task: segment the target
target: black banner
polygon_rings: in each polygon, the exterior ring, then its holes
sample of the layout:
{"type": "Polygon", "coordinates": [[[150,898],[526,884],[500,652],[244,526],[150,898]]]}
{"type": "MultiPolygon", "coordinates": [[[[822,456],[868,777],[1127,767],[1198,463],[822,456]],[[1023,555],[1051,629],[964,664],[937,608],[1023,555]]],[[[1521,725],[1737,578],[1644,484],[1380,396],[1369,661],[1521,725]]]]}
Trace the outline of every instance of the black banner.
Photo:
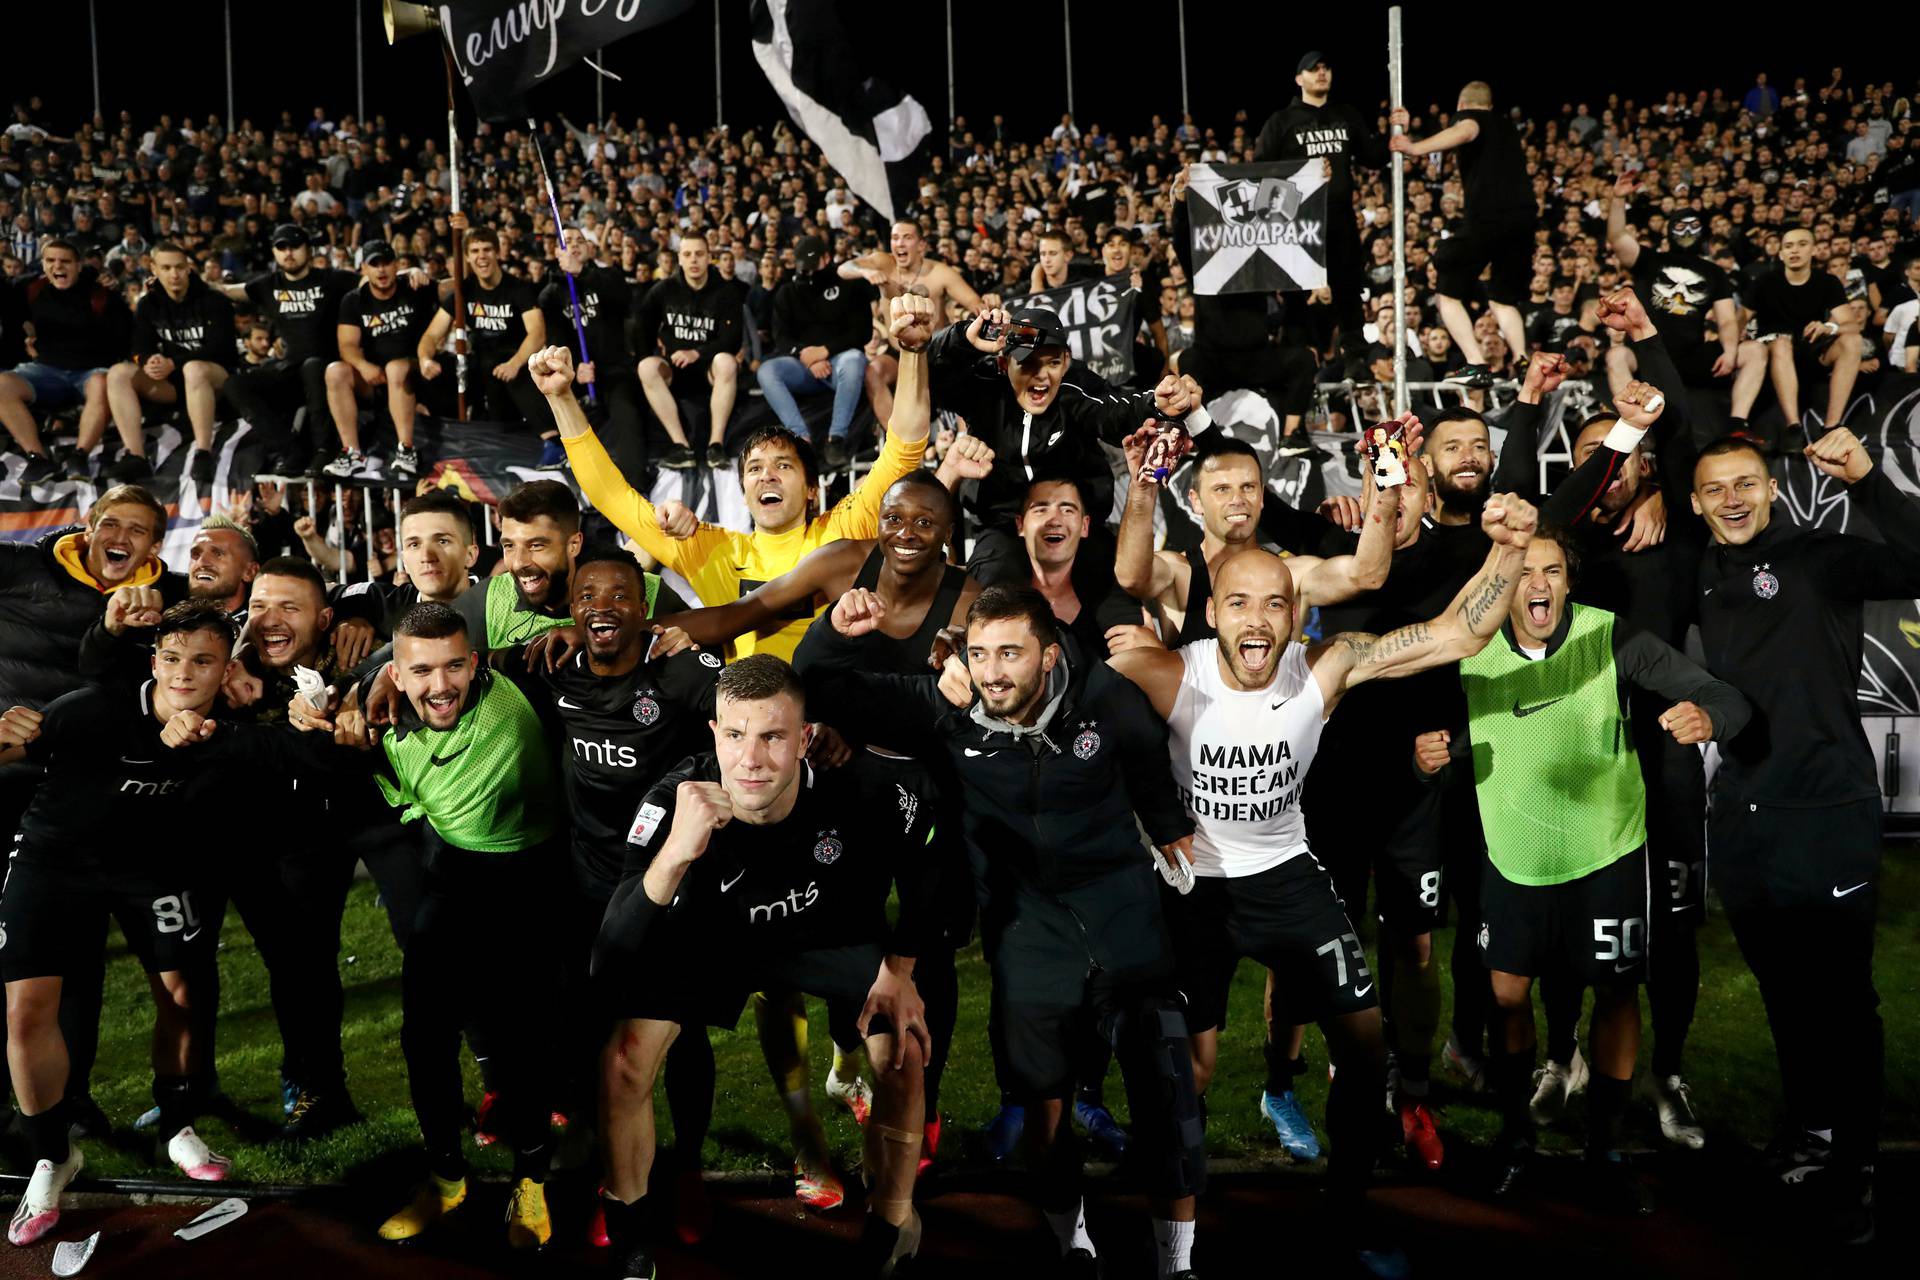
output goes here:
{"type": "Polygon", "coordinates": [[[679,16],[691,7],[692,0],[448,0],[435,6],[458,72],[482,118],[525,118],[524,97],[529,90],[603,47],[679,16]]]}
{"type": "Polygon", "coordinates": [[[1132,287],[1129,275],[1123,274],[1005,300],[1008,310],[1027,308],[1045,309],[1057,315],[1066,331],[1072,356],[1115,386],[1125,385],[1133,376],[1133,349],[1138,322],[1135,309],[1138,293],[1132,287]]]}
{"type": "Polygon", "coordinates": [[[1326,285],[1327,164],[1323,158],[1299,162],[1192,166],[1187,204],[1191,227],[1194,292],[1202,295],[1311,290],[1326,285]]]}

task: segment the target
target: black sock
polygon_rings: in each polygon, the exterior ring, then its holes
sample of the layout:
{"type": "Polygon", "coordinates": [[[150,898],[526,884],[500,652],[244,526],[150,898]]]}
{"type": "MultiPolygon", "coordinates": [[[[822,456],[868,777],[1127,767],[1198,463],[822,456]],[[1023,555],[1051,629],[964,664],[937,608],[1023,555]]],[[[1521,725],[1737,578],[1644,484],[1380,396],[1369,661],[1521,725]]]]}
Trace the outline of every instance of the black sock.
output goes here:
{"type": "Polygon", "coordinates": [[[30,1153],[34,1160],[46,1159],[57,1165],[62,1164],[70,1157],[69,1126],[66,1103],[63,1101],[36,1115],[20,1115],[21,1126],[27,1139],[30,1153]]]}
{"type": "Polygon", "coordinates": [[[1266,1065],[1265,1092],[1275,1096],[1293,1089],[1295,1078],[1307,1071],[1307,1063],[1303,1052],[1298,1058],[1289,1058],[1280,1043],[1270,1039],[1263,1046],[1263,1055],[1266,1065]]]}
{"type": "Polygon", "coordinates": [[[195,1087],[195,1078],[191,1076],[154,1076],[152,1094],[160,1112],[158,1131],[163,1141],[168,1140],[182,1129],[192,1124],[199,1110],[200,1098],[195,1087]]]}
{"type": "Polygon", "coordinates": [[[601,1200],[611,1250],[616,1260],[646,1239],[647,1197],[643,1195],[630,1203],[620,1201],[602,1191],[601,1200]]]}
{"type": "Polygon", "coordinates": [[[551,1157],[551,1153],[546,1142],[537,1146],[515,1151],[513,1165],[513,1176],[516,1181],[526,1179],[538,1183],[544,1183],[551,1157]]]}
{"type": "Polygon", "coordinates": [[[467,1167],[463,1156],[457,1147],[448,1152],[429,1153],[429,1169],[433,1175],[445,1181],[459,1181],[466,1177],[467,1167]]]}
{"type": "Polygon", "coordinates": [[[1589,1126],[1587,1142],[1587,1154],[1590,1159],[1607,1158],[1618,1148],[1622,1119],[1629,1099],[1630,1081],[1610,1077],[1593,1070],[1589,1077],[1587,1106],[1589,1126]]]}
{"type": "Polygon", "coordinates": [[[1529,1109],[1531,1076],[1535,1059],[1534,1051],[1530,1048],[1511,1053],[1501,1052],[1490,1055],[1487,1064],[1488,1077],[1502,1114],[1501,1141],[1530,1147],[1534,1144],[1535,1132],[1529,1109]]]}

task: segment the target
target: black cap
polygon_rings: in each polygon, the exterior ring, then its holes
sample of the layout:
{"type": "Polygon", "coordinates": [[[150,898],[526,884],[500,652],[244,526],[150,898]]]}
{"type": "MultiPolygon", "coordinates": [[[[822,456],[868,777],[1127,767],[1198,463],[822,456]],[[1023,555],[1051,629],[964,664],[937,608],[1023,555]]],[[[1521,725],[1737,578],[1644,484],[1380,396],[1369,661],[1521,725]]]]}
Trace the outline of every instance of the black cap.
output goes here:
{"type": "Polygon", "coordinates": [[[1009,357],[1016,363],[1024,362],[1038,349],[1049,346],[1069,347],[1067,336],[1056,312],[1034,307],[1013,312],[1009,318],[1016,329],[1025,328],[1038,332],[1025,336],[1017,335],[1018,345],[1010,344],[1006,350],[1009,357]]]}
{"type": "Polygon", "coordinates": [[[796,269],[804,273],[812,273],[818,269],[827,252],[827,245],[819,236],[805,235],[796,239],[793,245],[793,250],[796,269]]]}
{"type": "Polygon", "coordinates": [[[1317,50],[1311,50],[1303,54],[1296,67],[1296,74],[1304,74],[1310,71],[1316,65],[1326,61],[1324,54],[1317,50]]]}
{"type": "Polygon", "coordinates": [[[291,247],[310,244],[309,234],[301,227],[293,223],[282,223],[275,227],[271,237],[271,246],[276,247],[291,247]]]}
{"type": "Polygon", "coordinates": [[[363,265],[371,265],[381,262],[391,262],[396,260],[397,256],[391,244],[383,239],[375,239],[364,243],[361,252],[361,261],[363,265]]]}

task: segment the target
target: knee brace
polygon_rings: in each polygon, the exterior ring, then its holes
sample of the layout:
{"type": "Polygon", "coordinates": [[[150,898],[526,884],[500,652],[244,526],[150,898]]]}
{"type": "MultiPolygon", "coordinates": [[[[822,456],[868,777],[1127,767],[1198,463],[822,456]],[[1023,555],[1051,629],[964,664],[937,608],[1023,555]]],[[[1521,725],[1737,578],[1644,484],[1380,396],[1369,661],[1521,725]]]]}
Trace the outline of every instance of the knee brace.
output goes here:
{"type": "Polygon", "coordinates": [[[1184,1007],[1178,998],[1147,996],[1113,1014],[1109,1036],[1123,1071],[1136,1134],[1156,1154],[1140,1167],[1153,1182],[1151,1190],[1177,1198],[1204,1190],[1206,1168],[1204,1126],[1196,1093],[1184,1007]]]}

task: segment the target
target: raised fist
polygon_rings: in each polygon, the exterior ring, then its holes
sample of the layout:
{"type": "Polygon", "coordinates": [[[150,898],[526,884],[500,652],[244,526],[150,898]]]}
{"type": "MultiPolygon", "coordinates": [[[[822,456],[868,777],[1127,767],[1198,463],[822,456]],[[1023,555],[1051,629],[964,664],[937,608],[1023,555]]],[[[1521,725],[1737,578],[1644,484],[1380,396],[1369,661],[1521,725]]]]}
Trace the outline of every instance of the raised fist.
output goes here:
{"type": "Polygon", "coordinates": [[[1631,336],[1652,327],[1644,307],[1631,288],[1622,288],[1600,299],[1597,305],[1596,315],[1600,321],[1610,329],[1631,336]]]}
{"type": "Polygon", "coordinates": [[[1813,465],[1826,474],[1851,484],[1867,475],[1874,465],[1865,448],[1854,433],[1843,427],[1835,427],[1826,432],[1819,440],[1806,447],[1805,455],[1813,465]]]}
{"type": "Polygon", "coordinates": [[[1530,357],[1522,390],[1537,396],[1551,394],[1566,378],[1568,372],[1565,357],[1555,353],[1539,352],[1530,357]]]}
{"type": "Polygon", "coordinates": [[[956,435],[946,453],[942,466],[949,466],[960,479],[984,479],[991,474],[995,456],[994,451],[983,438],[968,434],[956,435]]]}
{"type": "Polygon", "coordinates": [[[668,536],[678,540],[690,539],[698,530],[699,520],[693,511],[685,504],[677,500],[670,500],[658,507],[657,516],[660,527],[668,536]]]}
{"type": "Polygon", "coordinates": [[[1636,380],[1629,383],[1615,398],[1615,409],[1622,421],[1642,431],[1649,429],[1662,414],[1665,404],[1664,394],[1650,384],[1636,380]]]}
{"type": "Polygon", "coordinates": [[[890,338],[901,351],[922,351],[932,337],[935,306],[923,287],[916,285],[890,300],[890,338]]]}
{"type": "Polygon", "coordinates": [[[703,854],[710,834],[729,823],[734,815],[731,801],[724,787],[718,783],[690,780],[679,783],[676,793],[676,807],[672,829],[672,839],[681,846],[680,852],[685,861],[693,861],[703,854]]]}
{"type": "Polygon", "coordinates": [[[0,749],[24,747],[38,738],[43,717],[41,712],[24,706],[13,706],[0,716],[0,749]]]}
{"type": "Polygon", "coordinates": [[[528,371],[532,376],[536,387],[545,395],[551,397],[569,394],[574,377],[573,359],[570,350],[563,346],[549,346],[535,353],[528,362],[528,371]]]}
{"type": "Polygon", "coordinates": [[[1482,529],[1495,543],[1525,549],[1537,524],[1537,511],[1531,504],[1515,494],[1493,494],[1482,512],[1482,529]]]}

